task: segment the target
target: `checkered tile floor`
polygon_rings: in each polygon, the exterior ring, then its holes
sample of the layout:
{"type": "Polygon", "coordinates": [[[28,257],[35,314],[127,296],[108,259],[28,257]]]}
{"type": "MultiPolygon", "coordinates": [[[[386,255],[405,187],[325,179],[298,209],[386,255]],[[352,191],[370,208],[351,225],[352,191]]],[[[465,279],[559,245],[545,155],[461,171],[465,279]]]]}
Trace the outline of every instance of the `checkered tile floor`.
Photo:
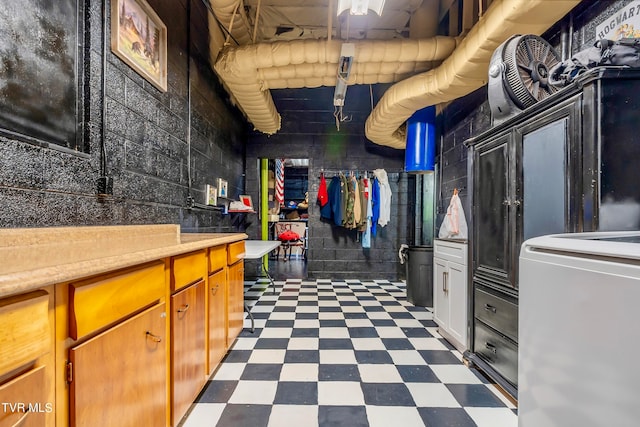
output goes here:
{"type": "Polygon", "coordinates": [[[399,426],[516,427],[517,419],[515,407],[477,372],[461,364],[461,354],[439,336],[430,311],[406,302],[405,284],[385,281],[333,281],[327,280],[307,281],[289,280],[276,282],[276,294],[262,281],[245,283],[246,297],[256,321],[255,334],[248,331],[249,321],[245,320],[246,327],[183,421],[183,427],[239,427],[314,426],[379,427],[399,426]]]}

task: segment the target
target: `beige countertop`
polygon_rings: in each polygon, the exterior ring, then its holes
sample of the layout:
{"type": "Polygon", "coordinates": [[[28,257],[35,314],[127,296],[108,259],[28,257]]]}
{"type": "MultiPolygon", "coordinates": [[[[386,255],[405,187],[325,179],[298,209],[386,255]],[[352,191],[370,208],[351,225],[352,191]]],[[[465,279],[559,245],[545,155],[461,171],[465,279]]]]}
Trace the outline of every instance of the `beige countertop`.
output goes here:
{"type": "Polygon", "coordinates": [[[247,239],[247,235],[243,233],[180,233],[180,226],[173,224],[155,225],[97,226],[10,229],[0,229],[0,297],[26,292],[40,287],[79,279],[201,249],[247,239]]]}

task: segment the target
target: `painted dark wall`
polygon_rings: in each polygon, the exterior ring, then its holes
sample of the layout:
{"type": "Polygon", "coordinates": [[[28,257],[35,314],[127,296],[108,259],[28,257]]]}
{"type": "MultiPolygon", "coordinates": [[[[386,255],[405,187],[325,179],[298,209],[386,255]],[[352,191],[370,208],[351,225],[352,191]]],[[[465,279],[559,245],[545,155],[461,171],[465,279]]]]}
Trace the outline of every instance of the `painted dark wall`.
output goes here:
{"type": "MultiPolygon", "coordinates": [[[[285,109],[279,109],[283,120],[283,131],[271,136],[254,133],[249,136],[247,148],[247,165],[246,178],[247,190],[254,200],[259,200],[259,158],[309,158],[309,228],[307,273],[309,278],[360,279],[385,279],[394,280],[405,276],[404,266],[399,263],[397,254],[400,244],[407,242],[414,232],[408,227],[407,214],[413,207],[413,195],[410,191],[410,177],[402,171],[404,163],[404,151],[378,146],[365,139],[362,127],[343,125],[339,132],[335,127],[327,128],[326,123],[314,123],[314,118],[310,115],[302,120],[285,109]],[[385,227],[380,229],[376,238],[372,238],[371,249],[362,249],[357,232],[333,225],[320,219],[317,197],[321,171],[325,169],[325,175],[331,177],[339,171],[370,171],[381,167],[388,172],[392,196],[391,222],[385,227]]],[[[368,87],[361,88],[350,87],[348,97],[353,96],[361,89],[368,93],[368,87]]],[[[259,238],[259,226],[247,231],[252,238],[259,238]]],[[[331,106],[332,91],[326,104],[331,106]]],[[[315,118],[319,114],[332,114],[328,112],[316,112],[315,118]]]]}
{"type": "Polygon", "coordinates": [[[51,147],[44,147],[0,136],[0,227],[165,223],[177,223],[188,231],[233,231],[230,217],[214,211],[185,208],[189,194],[189,158],[191,166],[191,194],[195,202],[204,203],[204,186],[220,177],[228,181],[230,197],[243,193],[246,123],[237,110],[230,108],[225,95],[211,69],[208,48],[207,12],[201,1],[192,1],[190,50],[188,47],[188,0],[173,1],[149,0],[150,4],[168,27],[168,91],[161,92],[108,51],[107,56],[104,143],[107,175],[113,178],[113,195],[97,196],[97,181],[100,174],[102,132],[102,8],[100,0],[86,0],[84,17],[85,34],[80,36],[84,53],[84,92],[81,100],[85,115],[87,154],[64,151],[51,147]],[[191,84],[191,116],[189,121],[189,79],[191,84]],[[189,157],[189,134],[192,152],[189,157]]]}

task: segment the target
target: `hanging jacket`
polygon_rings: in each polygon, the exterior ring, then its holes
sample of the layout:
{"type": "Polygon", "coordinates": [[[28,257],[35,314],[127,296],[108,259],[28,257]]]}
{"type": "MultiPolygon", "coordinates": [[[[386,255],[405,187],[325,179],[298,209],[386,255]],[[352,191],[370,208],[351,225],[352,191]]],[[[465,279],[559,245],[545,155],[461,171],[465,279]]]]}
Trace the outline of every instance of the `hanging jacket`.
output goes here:
{"type": "Polygon", "coordinates": [[[362,213],[362,208],[360,196],[360,191],[358,181],[354,175],[351,179],[354,187],[354,215],[353,228],[357,228],[358,224],[361,223],[362,213]]]}
{"type": "Polygon", "coordinates": [[[340,181],[341,195],[340,210],[341,214],[340,217],[341,221],[339,223],[336,219],[336,225],[344,226],[346,222],[347,218],[348,198],[348,180],[344,174],[340,173],[339,176],[340,181]]]}
{"type": "Polygon", "coordinates": [[[359,231],[364,231],[364,227],[366,226],[367,208],[367,202],[365,196],[365,180],[362,176],[358,181],[358,192],[357,197],[359,202],[360,208],[360,216],[356,218],[356,224],[359,231]]]}
{"type": "Polygon", "coordinates": [[[328,186],[328,201],[326,205],[321,208],[321,217],[329,220],[333,220],[336,225],[338,220],[341,225],[342,218],[341,213],[341,191],[340,178],[336,176],[333,176],[328,186]]]}
{"type": "Polygon", "coordinates": [[[383,227],[387,225],[390,219],[391,209],[391,200],[392,194],[388,180],[387,174],[384,169],[377,169],[372,171],[378,180],[380,187],[380,212],[379,217],[377,221],[380,226],[383,227]]]}
{"type": "Polygon", "coordinates": [[[346,215],[344,219],[344,228],[351,229],[355,228],[355,182],[353,177],[349,176],[350,177],[346,177],[347,185],[347,196],[346,215]]]}
{"type": "Polygon", "coordinates": [[[374,238],[377,233],[377,225],[380,214],[380,186],[377,178],[375,178],[369,182],[371,182],[371,197],[372,207],[371,230],[371,234],[374,238]]]}
{"type": "Polygon", "coordinates": [[[369,189],[371,181],[365,178],[363,179],[364,189],[363,193],[365,200],[365,204],[367,206],[363,209],[365,212],[364,229],[362,235],[362,248],[371,248],[371,229],[372,207],[372,198],[369,189]]]}
{"type": "Polygon", "coordinates": [[[324,207],[328,202],[328,194],[326,181],[323,173],[320,178],[320,184],[319,186],[317,200],[321,207],[324,207]]]}
{"type": "Polygon", "coordinates": [[[333,215],[333,223],[336,225],[342,226],[344,221],[345,213],[345,202],[346,204],[345,194],[346,192],[345,185],[342,174],[339,174],[342,176],[334,176],[331,180],[332,193],[329,197],[331,200],[331,211],[333,215]]]}

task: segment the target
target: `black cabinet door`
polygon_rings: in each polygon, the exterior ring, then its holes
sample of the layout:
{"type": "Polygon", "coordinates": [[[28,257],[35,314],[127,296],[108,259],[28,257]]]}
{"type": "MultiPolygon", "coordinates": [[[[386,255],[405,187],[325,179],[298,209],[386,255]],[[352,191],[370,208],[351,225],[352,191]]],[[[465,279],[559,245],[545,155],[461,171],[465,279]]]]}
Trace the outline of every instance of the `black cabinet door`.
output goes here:
{"type": "Polygon", "coordinates": [[[509,133],[492,141],[478,149],[474,165],[475,170],[474,201],[474,251],[476,255],[475,273],[501,282],[509,286],[509,273],[511,269],[510,231],[511,227],[509,216],[510,212],[510,200],[509,196],[510,184],[509,158],[510,154],[509,133]]]}
{"type": "Polygon", "coordinates": [[[512,258],[513,266],[510,277],[514,287],[518,288],[518,265],[520,248],[525,240],[544,235],[576,231],[574,225],[579,217],[579,203],[576,199],[580,186],[581,164],[579,155],[578,136],[574,129],[578,120],[578,102],[570,102],[548,112],[544,115],[517,128],[515,132],[515,171],[514,190],[511,204],[513,220],[515,227],[512,258]]]}

